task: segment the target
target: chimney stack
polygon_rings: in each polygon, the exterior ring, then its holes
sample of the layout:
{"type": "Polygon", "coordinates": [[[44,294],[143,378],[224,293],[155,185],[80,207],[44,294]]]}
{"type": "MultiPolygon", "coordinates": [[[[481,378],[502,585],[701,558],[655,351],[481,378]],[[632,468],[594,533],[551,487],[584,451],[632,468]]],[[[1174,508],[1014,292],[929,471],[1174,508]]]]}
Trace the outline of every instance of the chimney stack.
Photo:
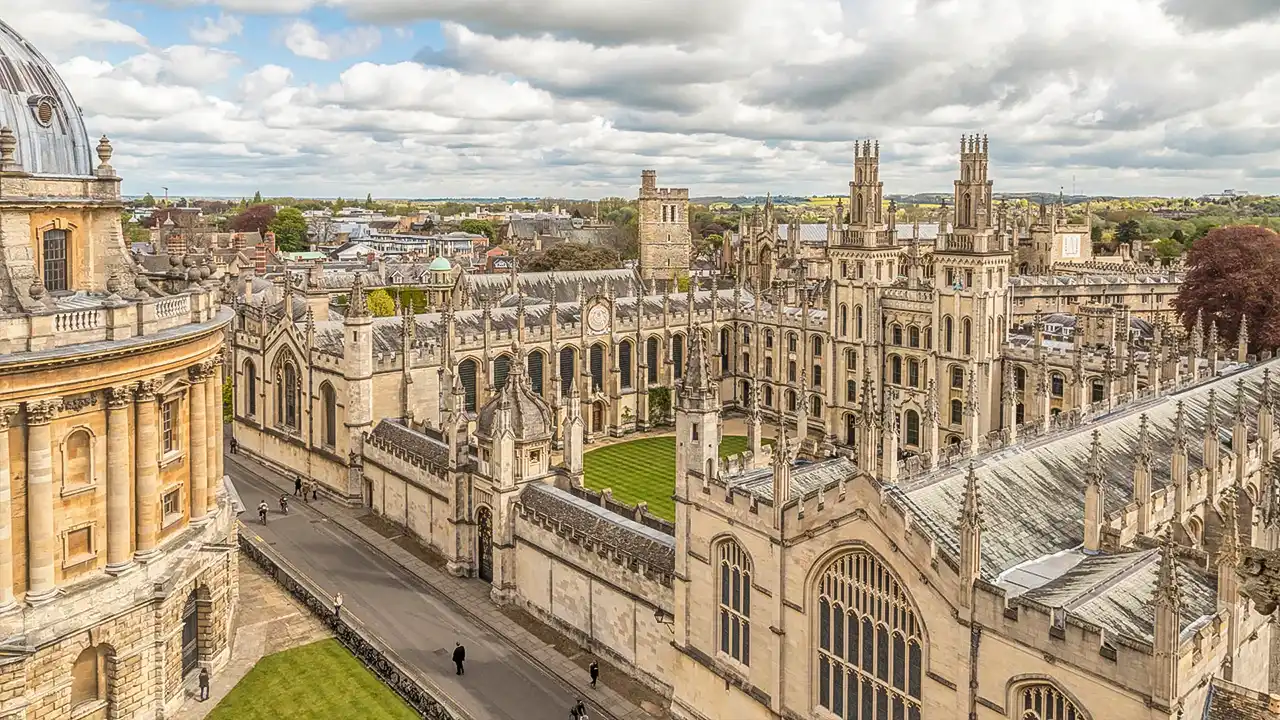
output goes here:
{"type": "Polygon", "coordinates": [[[265,243],[260,243],[255,246],[254,263],[255,272],[260,277],[265,275],[267,264],[267,252],[265,243]]]}

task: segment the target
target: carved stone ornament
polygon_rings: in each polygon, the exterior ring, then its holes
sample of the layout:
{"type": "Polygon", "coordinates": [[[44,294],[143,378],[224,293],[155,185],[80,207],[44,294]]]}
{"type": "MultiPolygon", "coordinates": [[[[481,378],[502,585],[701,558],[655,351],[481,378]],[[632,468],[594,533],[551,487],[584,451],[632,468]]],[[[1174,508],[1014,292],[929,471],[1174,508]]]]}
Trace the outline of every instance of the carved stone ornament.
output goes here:
{"type": "Polygon", "coordinates": [[[128,386],[117,386],[106,389],[108,408],[118,408],[126,406],[132,400],[132,389],[128,386]]]}
{"type": "Polygon", "coordinates": [[[150,379],[141,381],[134,387],[135,400],[142,402],[152,400],[160,386],[160,380],[156,379],[150,379]]]}
{"type": "Polygon", "coordinates": [[[0,432],[5,431],[9,428],[13,418],[16,414],[18,410],[18,406],[0,406],[0,432]]]}
{"type": "Polygon", "coordinates": [[[50,423],[55,415],[62,407],[62,400],[58,398],[43,400],[26,402],[25,405],[28,425],[42,425],[50,423]]]}
{"type": "Polygon", "coordinates": [[[63,410],[77,412],[91,406],[95,406],[98,401],[96,394],[86,394],[63,399],[63,410]]]}
{"type": "Polygon", "coordinates": [[[1250,547],[1243,549],[1243,560],[1237,572],[1241,580],[1241,592],[1252,600],[1258,611],[1264,615],[1268,615],[1275,611],[1280,602],[1280,551],[1271,551],[1250,547]]]}
{"type": "Polygon", "coordinates": [[[216,370],[216,365],[214,360],[206,360],[198,363],[188,369],[189,379],[193,382],[202,382],[213,377],[216,370]]]}

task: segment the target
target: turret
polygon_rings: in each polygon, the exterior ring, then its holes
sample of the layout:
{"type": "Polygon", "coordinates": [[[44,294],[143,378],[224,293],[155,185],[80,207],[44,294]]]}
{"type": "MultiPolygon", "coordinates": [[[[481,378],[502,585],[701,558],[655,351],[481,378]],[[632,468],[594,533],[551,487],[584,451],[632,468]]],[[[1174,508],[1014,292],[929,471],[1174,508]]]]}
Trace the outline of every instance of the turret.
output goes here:
{"type": "Polygon", "coordinates": [[[1145,535],[1150,529],[1150,501],[1152,477],[1152,446],[1148,420],[1148,416],[1144,413],[1140,416],[1137,449],[1134,460],[1133,471],[1133,500],[1138,506],[1137,528],[1139,535],[1145,535]]]}
{"type": "Polygon", "coordinates": [[[1188,441],[1185,412],[1182,400],[1177,400],[1176,405],[1173,433],[1173,442],[1171,451],[1170,482],[1174,491],[1175,516],[1180,521],[1185,511],[1187,484],[1189,478],[1188,455],[1188,441]]]}
{"type": "Polygon", "coordinates": [[[1233,413],[1232,438],[1232,451],[1236,458],[1234,484],[1238,487],[1244,487],[1248,454],[1248,428],[1247,397],[1243,379],[1237,379],[1235,405],[1233,413]]]}
{"type": "Polygon", "coordinates": [[[1249,341],[1248,316],[1242,313],[1240,321],[1239,330],[1237,336],[1237,362],[1242,363],[1247,362],[1249,341]]]}
{"type": "Polygon", "coordinates": [[[347,496],[359,496],[363,491],[362,459],[364,434],[372,430],[373,404],[372,376],[373,372],[372,337],[372,316],[369,310],[361,273],[356,272],[349,297],[347,313],[344,319],[343,373],[347,390],[345,412],[348,441],[348,484],[346,490],[347,496]]]}
{"type": "Polygon", "coordinates": [[[676,388],[677,483],[681,481],[682,474],[695,473],[708,482],[718,476],[720,435],[719,426],[719,406],[713,386],[705,341],[701,330],[695,327],[687,335],[689,345],[684,373],[676,388]]]}
{"type": "Polygon", "coordinates": [[[792,460],[795,456],[795,447],[787,436],[784,417],[779,413],[779,421],[772,462],[773,478],[773,491],[774,529],[782,530],[783,510],[791,498],[791,485],[790,481],[792,460]]]}
{"type": "Polygon", "coordinates": [[[1180,591],[1172,535],[1166,535],[1161,552],[1156,588],[1154,592],[1153,603],[1155,619],[1152,671],[1152,701],[1164,710],[1172,710],[1180,695],[1178,683],[1178,655],[1180,635],[1180,591]]]}
{"type": "Polygon", "coordinates": [[[1206,409],[1206,417],[1202,441],[1203,452],[1202,456],[1207,475],[1207,497],[1212,498],[1217,498],[1219,461],[1221,445],[1219,434],[1219,430],[1217,409],[1216,390],[1212,388],[1208,392],[1208,399],[1206,409]]]}
{"type": "Polygon", "coordinates": [[[1092,436],[1085,494],[1084,525],[1084,552],[1091,554],[1101,551],[1101,533],[1105,518],[1105,501],[1104,482],[1105,478],[1101,458],[1100,432],[1095,429],[1092,436]]]}
{"type": "Polygon", "coordinates": [[[961,583],[959,603],[962,607],[970,607],[972,600],[973,584],[979,579],[981,567],[981,542],[983,527],[978,480],[972,461],[969,466],[964,495],[958,523],[960,548],[960,579],[961,583]]]}

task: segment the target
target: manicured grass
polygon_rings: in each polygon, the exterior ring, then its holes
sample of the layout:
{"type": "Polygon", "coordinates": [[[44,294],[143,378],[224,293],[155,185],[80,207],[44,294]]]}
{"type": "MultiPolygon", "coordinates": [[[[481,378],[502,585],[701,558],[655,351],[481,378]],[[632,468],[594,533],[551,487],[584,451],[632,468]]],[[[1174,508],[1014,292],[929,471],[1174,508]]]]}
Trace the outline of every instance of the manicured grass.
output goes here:
{"type": "MultiPolygon", "coordinates": [[[[651,514],[674,521],[674,507],[675,459],[676,445],[674,436],[641,439],[612,445],[585,453],[583,458],[585,475],[584,484],[595,491],[611,487],[615,499],[633,505],[640,501],[647,502],[651,514]]],[[[747,438],[743,436],[724,436],[721,441],[720,456],[724,457],[747,450],[747,438]]]]}
{"type": "Polygon", "coordinates": [[[334,639],[328,639],[267,656],[259,661],[208,716],[206,720],[332,720],[340,718],[360,718],[364,720],[413,720],[419,716],[334,639]]]}

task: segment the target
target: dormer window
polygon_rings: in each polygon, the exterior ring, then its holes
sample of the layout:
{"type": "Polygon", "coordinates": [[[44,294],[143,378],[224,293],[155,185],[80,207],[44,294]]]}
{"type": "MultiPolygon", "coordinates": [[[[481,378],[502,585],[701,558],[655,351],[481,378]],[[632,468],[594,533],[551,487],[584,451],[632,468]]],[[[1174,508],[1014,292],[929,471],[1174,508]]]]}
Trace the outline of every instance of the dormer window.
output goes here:
{"type": "Polygon", "coordinates": [[[68,290],[67,263],[67,254],[68,234],[66,230],[52,229],[44,232],[42,250],[44,287],[51,292],[68,290]]]}

